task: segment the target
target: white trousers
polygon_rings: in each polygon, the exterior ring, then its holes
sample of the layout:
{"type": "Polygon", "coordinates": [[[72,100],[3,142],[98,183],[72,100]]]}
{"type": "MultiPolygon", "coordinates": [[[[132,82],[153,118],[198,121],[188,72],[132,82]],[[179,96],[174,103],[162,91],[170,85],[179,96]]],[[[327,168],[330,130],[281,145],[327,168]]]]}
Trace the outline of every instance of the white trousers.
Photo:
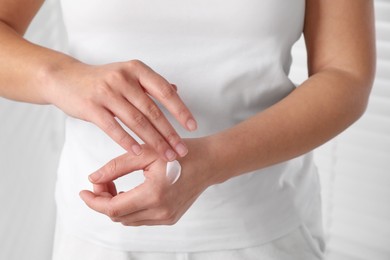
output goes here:
{"type": "Polygon", "coordinates": [[[55,245],[54,249],[53,260],[134,260],[227,260],[318,260],[323,259],[322,253],[310,236],[304,226],[301,226],[285,236],[274,241],[259,246],[241,249],[218,251],[184,253],[142,252],[129,252],[111,249],[96,245],[90,242],[82,240],[74,236],[67,234],[62,231],[56,233],[55,245]]]}
{"type": "Polygon", "coordinates": [[[304,223],[286,235],[271,242],[253,247],[239,249],[201,252],[190,252],[186,253],[180,252],[132,252],[110,249],[79,238],[66,232],[61,225],[61,221],[57,221],[53,253],[53,260],[151,260],[323,260],[325,248],[323,234],[321,218],[321,204],[319,203],[307,217],[304,223]]]}

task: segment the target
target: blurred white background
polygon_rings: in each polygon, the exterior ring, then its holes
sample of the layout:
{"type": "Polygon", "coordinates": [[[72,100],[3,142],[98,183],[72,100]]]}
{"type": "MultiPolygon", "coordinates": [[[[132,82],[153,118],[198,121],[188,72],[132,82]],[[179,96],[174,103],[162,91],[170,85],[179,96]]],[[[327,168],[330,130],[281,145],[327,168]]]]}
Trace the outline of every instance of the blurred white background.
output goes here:
{"type": "MultiPolygon", "coordinates": [[[[320,172],[323,188],[324,223],[326,230],[328,245],[327,260],[390,260],[390,0],[376,0],[378,61],[377,76],[367,112],[360,121],[338,137],[318,149],[315,156],[320,172]]],[[[57,164],[63,140],[63,114],[51,106],[40,106],[13,102],[0,98],[0,260],[50,260],[51,256],[55,218],[54,191],[57,164]]],[[[26,37],[34,42],[60,50],[65,50],[66,35],[61,22],[61,14],[57,0],[47,0],[43,8],[35,19],[28,32],[26,37]]],[[[294,60],[291,76],[296,83],[302,82],[307,76],[306,69],[304,44],[302,40],[295,46],[293,54],[294,60]]]]}

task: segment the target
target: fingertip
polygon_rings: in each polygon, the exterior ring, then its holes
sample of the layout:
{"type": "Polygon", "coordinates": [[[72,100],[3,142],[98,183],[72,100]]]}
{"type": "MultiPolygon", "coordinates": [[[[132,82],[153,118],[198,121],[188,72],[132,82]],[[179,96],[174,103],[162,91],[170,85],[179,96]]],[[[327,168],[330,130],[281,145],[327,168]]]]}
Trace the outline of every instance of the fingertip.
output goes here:
{"type": "Polygon", "coordinates": [[[84,201],[86,201],[90,195],[88,194],[92,192],[85,190],[83,190],[79,192],[79,194],[80,198],[84,201]]]}
{"type": "Polygon", "coordinates": [[[188,120],[186,124],[186,126],[189,131],[193,131],[197,130],[197,122],[193,119],[192,118],[188,120]]]}
{"type": "Polygon", "coordinates": [[[133,151],[134,155],[138,156],[141,155],[142,151],[142,147],[138,144],[135,144],[131,146],[131,150],[133,151]]]}
{"type": "Polygon", "coordinates": [[[185,157],[188,153],[188,149],[186,145],[185,146],[184,142],[181,142],[175,146],[175,149],[177,153],[180,157],[185,157]]]}
{"type": "Polygon", "coordinates": [[[93,173],[88,176],[89,181],[92,183],[97,183],[95,184],[99,183],[99,181],[102,177],[103,176],[102,173],[101,174],[98,170],[97,172],[93,173]]]}
{"type": "Polygon", "coordinates": [[[165,159],[170,162],[170,161],[174,161],[175,160],[177,155],[173,150],[169,149],[165,152],[164,156],[165,154],[165,159]]]}

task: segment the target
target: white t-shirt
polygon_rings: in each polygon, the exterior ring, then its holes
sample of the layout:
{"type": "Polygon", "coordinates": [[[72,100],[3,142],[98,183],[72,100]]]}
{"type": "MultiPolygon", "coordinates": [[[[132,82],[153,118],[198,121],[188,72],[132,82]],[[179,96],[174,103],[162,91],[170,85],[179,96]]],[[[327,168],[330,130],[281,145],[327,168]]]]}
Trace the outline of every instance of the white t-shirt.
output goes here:
{"type": "MultiPolygon", "coordinates": [[[[291,60],[290,49],[302,32],[305,9],[304,0],[104,0],[62,0],[62,6],[69,39],[69,53],[79,59],[90,64],[101,64],[134,59],[141,60],[179,87],[179,94],[198,120],[199,128],[195,133],[186,132],[169,116],[170,120],[182,137],[196,137],[209,135],[233,126],[286,97],[295,87],[288,77],[291,60]]],[[[66,138],[60,163],[56,195],[59,217],[69,231],[80,237],[111,248],[136,251],[197,251],[242,248],[261,244],[281,236],[299,226],[305,213],[311,206],[313,198],[319,195],[318,177],[310,154],[274,166],[233,178],[223,183],[208,188],[175,226],[127,227],[114,223],[107,217],[88,208],[78,196],[80,190],[92,188],[86,176],[125,151],[94,125],[68,117],[66,127],[66,138]]],[[[127,190],[143,179],[141,173],[129,175],[118,182],[119,190],[127,190]]]]}

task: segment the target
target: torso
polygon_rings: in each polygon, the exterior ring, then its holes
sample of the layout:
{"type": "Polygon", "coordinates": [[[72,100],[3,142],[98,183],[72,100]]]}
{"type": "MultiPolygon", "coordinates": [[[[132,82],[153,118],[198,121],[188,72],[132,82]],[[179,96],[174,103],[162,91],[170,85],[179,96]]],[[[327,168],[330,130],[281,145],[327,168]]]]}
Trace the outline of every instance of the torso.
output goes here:
{"type": "MultiPolygon", "coordinates": [[[[277,102],[289,94],[295,87],[288,77],[291,47],[300,36],[302,31],[305,8],[305,0],[166,0],[110,0],[62,0],[62,6],[69,39],[69,53],[86,63],[99,64],[135,59],[141,60],[179,87],[180,95],[198,120],[199,130],[194,134],[185,133],[172,119],[173,124],[183,137],[204,136],[232,126],[277,102]]],[[[281,235],[299,225],[300,217],[311,202],[310,197],[317,192],[318,185],[310,154],[260,171],[247,174],[209,188],[174,227],[155,227],[123,228],[85,207],[78,197],[78,191],[90,187],[86,176],[111,159],[124,151],[93,125],[73,119],[68,119],[66,141],[60,166],[57,190],[57,201],[60,215],[74,233],[89,240],[115,248],[130,250],[179,251],[195,251],[244,247],[263,243],[281,235]]],[[[135,180],[130,177],[121,182],[126,187],[135,180]]]]}

